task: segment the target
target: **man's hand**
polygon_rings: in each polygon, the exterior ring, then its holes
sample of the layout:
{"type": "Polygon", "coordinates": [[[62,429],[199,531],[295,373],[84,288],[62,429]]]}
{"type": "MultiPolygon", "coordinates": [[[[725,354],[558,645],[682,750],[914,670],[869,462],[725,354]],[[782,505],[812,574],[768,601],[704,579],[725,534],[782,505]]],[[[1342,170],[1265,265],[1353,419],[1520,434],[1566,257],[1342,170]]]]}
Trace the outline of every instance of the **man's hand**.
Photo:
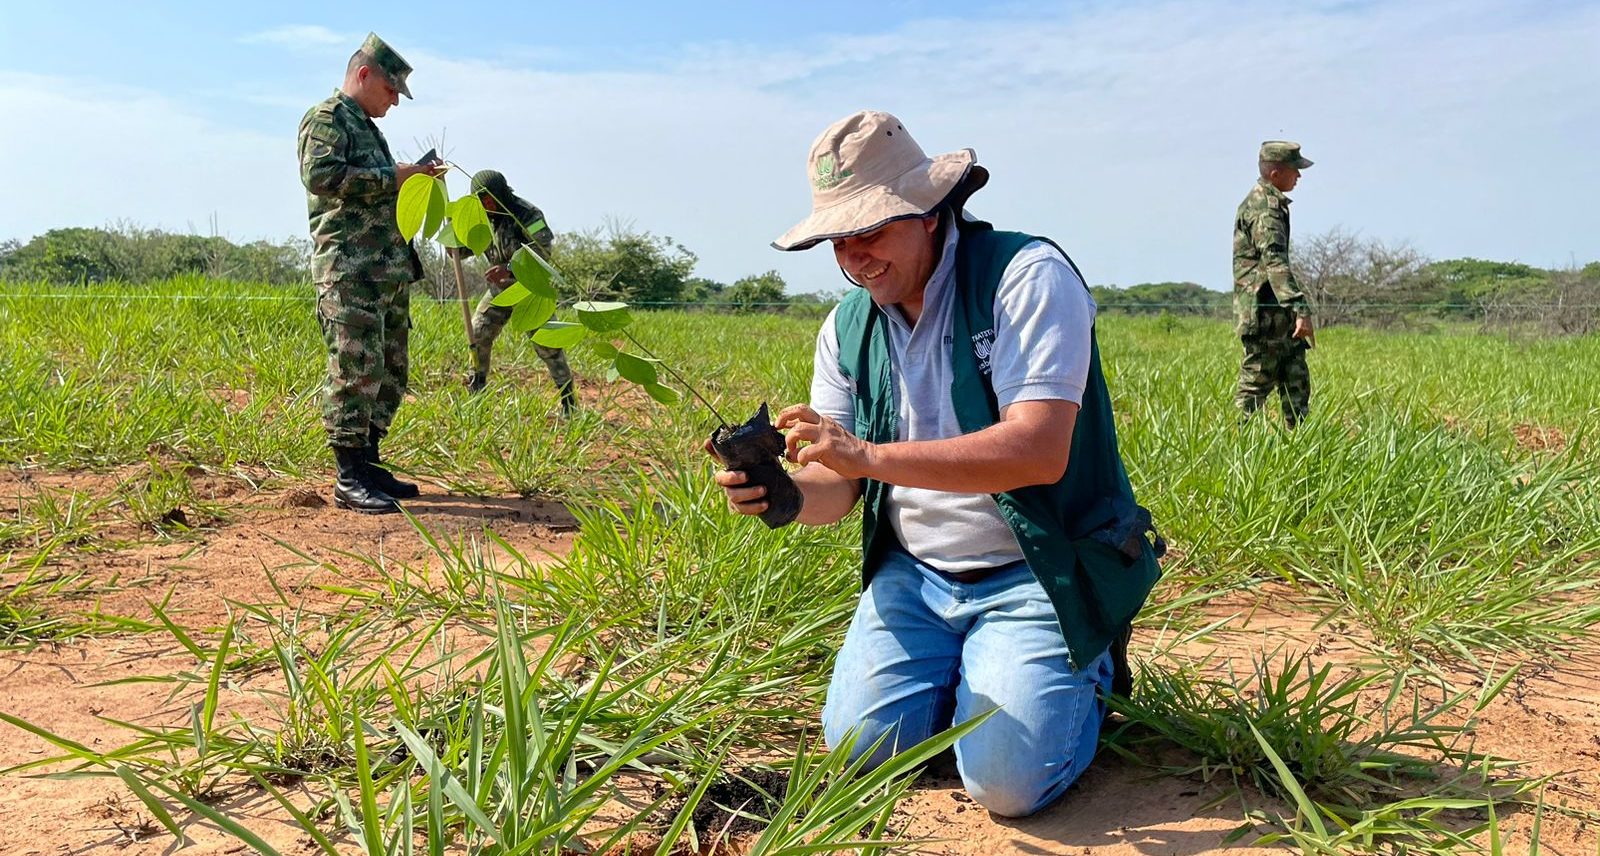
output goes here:
{"type": "Polygon", "coordinates": [[[778,431],[786,430],[787,460],[804,465],[814,462],[821,464],[844,478],[853,480],[869,476],[876,461],[875,446],[854,436],[833,419],[822,416],[807,405],[794,405],[781,412],[775,424],[778,431]]]}
{"type": "MultiPolygon", "coordinates": [[[[717,484],[724,489],[730,509],[739,514],[754,516],[763,513],[769,505],[765,499],[766,488],[761,486],[746,486],[747,478],[743,470],[723,470],[716,472],[714,478],[717,484]]],[[[702,448],[720,464],[725,464],[714,451],[708,439],[702,448]]]]}
{"type": "Polygon", "coordinates": [[[485,271],[484,275],[487,281],[495,285],[504,285],[509,283],[514,280],[514,275],[511,270],[507,265],[495,265],[490,267],[485,271]]]}
{"type": "Polygon", "coordinates": [[[1312,323],[1309,317],[1299,315],[1296,319],[1292,334],[1292,338],[1297,339],[1312,339],[1314,332],[1312,323]]]}
{"type": "Polygon", "coordinates": [[[743,471],[720,470],[714,476],[716,483],[724,489],[731,510],[742,515],[756,516],[766,511],[768,504],[765,498],[766,488],[759,485],[745,487],[747,477],[743,471]]]}
{"type": "Polygon", "coordinates": [[[434,177],[439,177],[447,171],[447,167],[442,164],[424,165],[420,164],[400,163],[396,165],[397,183],[403,185],[412,175],[425,174],[434,177]]]}

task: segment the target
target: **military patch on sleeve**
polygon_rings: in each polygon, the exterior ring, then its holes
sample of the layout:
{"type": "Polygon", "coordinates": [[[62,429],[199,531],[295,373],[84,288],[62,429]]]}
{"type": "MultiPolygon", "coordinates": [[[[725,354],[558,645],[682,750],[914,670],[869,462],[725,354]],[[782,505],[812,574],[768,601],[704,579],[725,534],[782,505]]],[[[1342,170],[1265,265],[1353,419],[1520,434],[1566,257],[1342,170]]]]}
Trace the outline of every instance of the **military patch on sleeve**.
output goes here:
{"type": "Polygon", "coordinates": [[[334,152],[337,141],[336,135],[332,133],[332,129],[319,128],[314,132],[309,134],[309,152],[311,157],[319,159],[331,156],[334,152]]]}

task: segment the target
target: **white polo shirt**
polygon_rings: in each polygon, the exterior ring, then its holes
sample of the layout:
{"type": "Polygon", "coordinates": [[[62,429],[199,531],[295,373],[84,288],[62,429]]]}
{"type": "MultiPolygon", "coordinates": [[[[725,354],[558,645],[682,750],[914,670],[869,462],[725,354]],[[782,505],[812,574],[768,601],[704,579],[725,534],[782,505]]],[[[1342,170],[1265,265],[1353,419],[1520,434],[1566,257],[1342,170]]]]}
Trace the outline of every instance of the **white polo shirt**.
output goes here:
{"type": "MultiPolygon", "coordinates": [[[[1000,408],[1022,401],[1063,400],[1081,404],[1087,378],[1096,307],[1086,287],[1057,249],[1037,240],[1022,247],[1005,269],[994,300],[995,331],[991,350],[992,382],[1000,408]]],[[[925,291],[923,313],[914,328],[896,307],[884,307],[890,333],[889,350],[900,441],[948,439],[962,434],[949,393],[954,374],[950,357],[956,290],[953,264],[960,230],[948,227],[942,255],[925,291]]],[[[887,492],[888,518],[901,543],[916,558],[944,572],[963,572],[994,567],[1023,559],[1020,549],[991,494],[967,494],[891,485],[887,492]]],[[[840,373],[834,311],[829,314],[817,337],[810,406],[852,431],[855,423],[852,383],[840,373]]],[[[1063,432],[1059,442],[1069,445],[1071,436],[1063,432]]]]}

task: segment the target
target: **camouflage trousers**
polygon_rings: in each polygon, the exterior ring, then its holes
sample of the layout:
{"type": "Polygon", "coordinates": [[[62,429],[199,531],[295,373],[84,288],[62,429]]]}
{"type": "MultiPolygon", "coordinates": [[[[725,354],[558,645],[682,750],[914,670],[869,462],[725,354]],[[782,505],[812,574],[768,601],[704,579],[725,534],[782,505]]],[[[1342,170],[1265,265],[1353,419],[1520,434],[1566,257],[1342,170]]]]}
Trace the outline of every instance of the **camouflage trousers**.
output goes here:
{"type": "MultiPolygon", "coordinates": [[[[513,308],[493,306],[491,302],[505,287],[491,284],[489,288],[480,301],[472,318],[471,346],[473,351],[476,371],[487,375],[490,369],[492,347],[512,315],[513,308]]],[[[565,390],[572,386],[572,374],[563,350],[548,347],[534,343],[534,349],[546,366],[558,390],[565,390]]]]}
{"type": "Polygon", "coordinates": [[[317,315],[328,354],[322,413],[330,447],[365,447],[374,428],[380,436],[386,433],[405,394],[408,380],[409,301],[409,284],[402,282],[335,282],[318,284],[317,315]]]}
{"type": "Polygon", "coordinates": [[[1286,312],[1263,312],[1257,334],[1241,336],[1244,352],[1239,377],[1236,403],[1247,417],[1265,405],[1270,394],[1277,389],[1285,423],[1289,427],[1294,427],[1309,413],[1311,384],[1303,341],[1292,338],[1294,315],[1286,312]]]}

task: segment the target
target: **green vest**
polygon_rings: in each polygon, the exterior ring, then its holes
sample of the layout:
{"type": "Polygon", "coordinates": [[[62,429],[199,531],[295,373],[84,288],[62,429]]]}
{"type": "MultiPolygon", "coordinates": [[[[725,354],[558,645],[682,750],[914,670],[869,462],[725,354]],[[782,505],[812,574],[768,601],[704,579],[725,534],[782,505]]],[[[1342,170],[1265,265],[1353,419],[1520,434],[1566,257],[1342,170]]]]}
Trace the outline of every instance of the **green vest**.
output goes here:
{"type": "MultiPolygon", "coordinates": [[[[1081,669],[1098,656],[1135,617],[1160,574],[1154,551],[1135,521],[1140,514],[1118,450],[1110,399],[1100,366],[1098,346],[1091,329],[1091,360],[1082,404],[1075,423],[1067,470],[1059,482],[995,494],[998,507],[1017,539],[1026,562],[1052,602],[1075,666],[1081,669]],[[1131,532],[1137,537],[1136,560],[1115,547],[1131,532]]],[[[1023,246],[1040,238],[1019,233],[994,231],[987,223],[962,222],[955,263],[955,302],[952,346],[954,410],[963,433],[976,432],[999,421],[999,408],[987,368],[989,348],[993,343],[995,294],[1008,263],[1023,246]]],[[[863,288],[844,298],[835,315],[841,373],[854,384],[855,435],[871,443],[896,442],[897,418],[892,391],[888,319],[863,288]]],[[[868,479],[863,488],[863,585],[896,539],[886,518],[886,483],[868,479]]]]}

